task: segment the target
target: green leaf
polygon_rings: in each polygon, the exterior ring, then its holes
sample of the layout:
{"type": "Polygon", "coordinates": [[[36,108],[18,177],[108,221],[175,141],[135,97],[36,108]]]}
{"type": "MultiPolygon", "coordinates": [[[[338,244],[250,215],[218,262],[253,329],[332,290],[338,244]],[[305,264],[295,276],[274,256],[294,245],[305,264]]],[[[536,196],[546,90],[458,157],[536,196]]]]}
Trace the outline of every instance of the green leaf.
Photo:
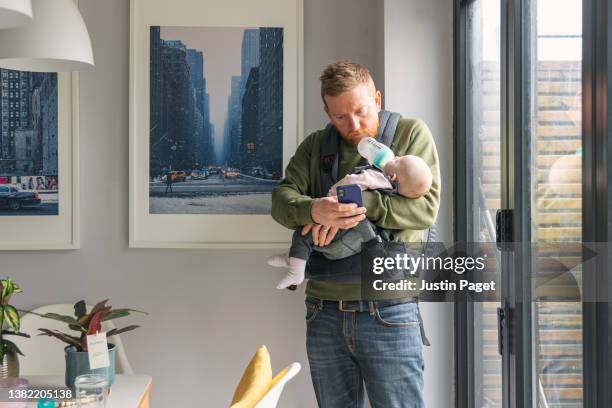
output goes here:
{"type": "Polygon", "coordinates": [[[14,353],[24,356],[24,355],[17,345],[11,341],[3,339],[2,342],[5,346],[5,349],[12,351],[14,353]]]}
{"type": "Polygon", "coordinates": [[[86,304],[84,300],[81,300],[74,304],[75,316],[78,319],[86,315],[86,304]]]}
{"type": "Polygon", "coordinates": [[[131,331],[140,327],[141,326],[135,325],[132,325],[119,329],[116,328],[111,330],[106,333],[107,337],[109,337],[115,335],[116,335],[130,331],[131,331]]]}
{"type": "Polygon", "coordinates": [[[111,310],[105,315],[103,317],[102,321],[107,321],[122,317],[129,316],[131,311],[127,310],[111,310]]]}
{"type": "Polygon", "coordinates": [[[79,338],[60,332],[57,330],[53,330],[39,328],[38,330],[42,332],[38,335],[44,335],[54,337],[68,344],[76,346],[81,351],[81,343],[79,338]]]}
{"type": "Polygon", "coordinates": [[[21,332],[15,332],[6,330],[2,330],[2,336],[8,335],[12,335],[29,338],[31,337],[29,334],[21,332]]]}
{"type": "Polygon", "coordinates": [[[40,316],[42,317],[51,319],[63,322],[64,323],[70,324],[74,324],[74,325],[78,324],[76,319],[74,317],[66,315],[62,315],[55,313],[47,313],[43,315],[40,316]]]}
{"type": "Polygon", "coordinates": [[[5,346],[3,342],[0,342],[0,365],[3,361],[3,360],[5,352],[5,346]]]}
{"type": "Polygon", "coordinates": [[[8,326],[15,331],[19,331],[20,323],[20,319],[17,310],[14,306],[10,305],[4,305],[2,308],[3,312],[3,316],[8,326]]]}
{"type": "Polygon", "coordinates": [[[85,331],[87,330],[83,327],[79,325],[76,325],[70,324],[69,327],[72,330],[77,331],[83,333],[87,332],[85,331]]]}
{"type": "Polygon", "coordinates": [[[2,280],[2,291],[1,295],[3,300],[12,293],[14,285],[10,279],[6,279],[2,280]]]}
{"type": "Polygon", "coordinates": [[[77,324],[77,322],[74,317],[65,315],[60,315],[55,313],[51,313],[41,314],[31,311],[18,309],[18,311],[20,311],[27,314],[32,314],[41,317],[59,321],[69,324],[77,324]]]}
{"type": "Polygon", "coordinates": [[[21,291],[20,287],[16,284],[9,278],[8,278],[1,281],[2,291],[1,290],[2,299],[3,303],[7,304],[8,298],[14,293],[22,292],[21,291]]]}
{"type": "Polygon", "coordinates": [[[128,316],[133,312],[145,314],[148,314],[145,312],[133,309],[123,308],[121,309],[116,309],[112,310],[103,317],[102,321],[106,321],[122,317],[128,316]]]}

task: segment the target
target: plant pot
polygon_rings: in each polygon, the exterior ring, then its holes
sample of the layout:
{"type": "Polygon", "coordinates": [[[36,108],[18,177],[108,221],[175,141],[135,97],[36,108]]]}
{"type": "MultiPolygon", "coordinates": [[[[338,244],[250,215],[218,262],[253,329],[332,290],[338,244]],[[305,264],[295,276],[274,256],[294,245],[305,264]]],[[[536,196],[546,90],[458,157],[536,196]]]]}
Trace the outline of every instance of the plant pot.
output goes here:
{"type": "Polygon", "coordinates": [[[94,369],[96,370],[90,370],[88,353],[77,351],[74,346],[67,346],[65,349],[66,364],[65,383],[67,387],[74,388],[74,381],[77,376],[85,374],[97,374],[105,376],[108,379],[109,387],[114,383],[115,375],[115,355],[116,349],[115,345],[108,343],[109,360],[110,364],[109,367],[94,369]]]}
{"type": "Polygon", "coordinates": [[[5,347],[5,353],[2,362],[0,366],[0,378],[6,378],[19,377],[19,362],[18,355],[11,350],[5,347]]]}

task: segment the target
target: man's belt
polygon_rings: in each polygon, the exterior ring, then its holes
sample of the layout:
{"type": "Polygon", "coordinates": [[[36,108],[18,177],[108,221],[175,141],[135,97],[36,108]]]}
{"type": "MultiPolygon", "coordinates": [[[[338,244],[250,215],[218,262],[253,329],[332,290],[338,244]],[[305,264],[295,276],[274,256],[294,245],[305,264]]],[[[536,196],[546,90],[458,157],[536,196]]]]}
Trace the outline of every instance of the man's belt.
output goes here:
{"type": "Polygon", "coordinates": [[[373,312],[377,308],[381,308],[394,305],[408,303],[416,303],[417,300],[413,298],[403,298],[387,300],[379,300],[373,301],[357,300],[341,301],[324,300],[308,296],[306,300],[311,303],[318,304],[321,309],[326,308],[334,309],[345,312],[373,312]]]}

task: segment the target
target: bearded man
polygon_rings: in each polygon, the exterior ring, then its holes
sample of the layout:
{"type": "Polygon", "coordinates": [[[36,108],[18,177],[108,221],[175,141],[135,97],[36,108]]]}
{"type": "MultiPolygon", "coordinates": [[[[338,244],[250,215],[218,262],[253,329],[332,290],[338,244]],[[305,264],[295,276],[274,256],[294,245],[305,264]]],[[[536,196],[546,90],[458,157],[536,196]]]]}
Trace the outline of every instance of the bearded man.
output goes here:
{"type": "MultiPolygon", "coordinates": [[[[364,162],[355,147],[363,137],[382,138],[384,131],[388,130],[390,113],[382,110],[382,97],[366,67],[350,61],[339,61],[326,67],[320,78],[323,107],[330,121],[326,128],[312,133],[300,144],[285,170],[285,176],[272,195],[272,217],[287,228],[301,228],[304,235],[311,231],[314,245],[325,246],[331,242],[340,229],[353,228],[366,218],[382,230],[392,231],[393,240],[404,242],[420,242],[426,229],[433,225],[439,208],[440,182],[438,156],[431,132],[422,120],[403,118],[395,121],[390,146],[396,156],[414,155],[422,158],[430,168],[433,177],[430,191],[420,198],[410,198],[373,191],[363,191],[363,207],[339,203],[336,196],[328,196],[325,186],[327,178],[340,179],[364,162]],[[325,154],[333,137],[338,142],[333,154],[325,154]]],[[[424,370],[422,344],[427,344],[417,303],[414,294],[396,292],[382,293],[376,298],[362,299],[361,283],[343,260],[325,262],[325,270],[338,270],[335,278],[317,271],[318,262],[310,263],[310,277],[306,290],[307,351],[312,379],[319,406],[325,408],[363,407],[365,386],[372,408],[424,407],[422,394],[424,370]]]]}

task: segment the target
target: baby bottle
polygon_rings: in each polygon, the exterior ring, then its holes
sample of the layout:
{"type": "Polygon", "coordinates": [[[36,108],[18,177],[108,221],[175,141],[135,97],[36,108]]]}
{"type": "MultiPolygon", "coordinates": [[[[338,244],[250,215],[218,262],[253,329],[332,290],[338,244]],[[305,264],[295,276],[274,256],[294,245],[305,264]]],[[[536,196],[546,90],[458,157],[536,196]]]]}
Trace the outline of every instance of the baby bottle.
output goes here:
{"type": "Polygon", "coordinates": [[[358,144],[357,148],[359,153],[362,157],[366,158],[369,164],[383,170],[385,165],[390,161],[394,159],[395,155],[390,148],[370,137],[364,137],[358,144]]]}

